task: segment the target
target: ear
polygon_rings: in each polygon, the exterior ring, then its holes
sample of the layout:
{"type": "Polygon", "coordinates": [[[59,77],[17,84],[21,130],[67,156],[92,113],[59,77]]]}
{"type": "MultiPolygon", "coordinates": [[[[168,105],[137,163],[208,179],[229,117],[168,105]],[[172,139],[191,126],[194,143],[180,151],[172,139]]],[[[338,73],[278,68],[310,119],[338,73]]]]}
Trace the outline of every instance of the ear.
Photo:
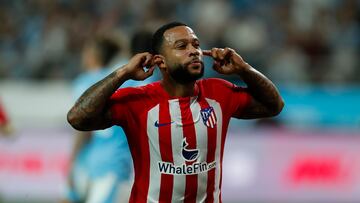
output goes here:
{"type": "Polygon", "coordinates": [[[155,55],[154,58],[154,64],[158,66],[160,69],[161,71],[161,69],[165,69],[167,66],[166,65],[164,56],[157,54],[159,55],[155,55]]]}

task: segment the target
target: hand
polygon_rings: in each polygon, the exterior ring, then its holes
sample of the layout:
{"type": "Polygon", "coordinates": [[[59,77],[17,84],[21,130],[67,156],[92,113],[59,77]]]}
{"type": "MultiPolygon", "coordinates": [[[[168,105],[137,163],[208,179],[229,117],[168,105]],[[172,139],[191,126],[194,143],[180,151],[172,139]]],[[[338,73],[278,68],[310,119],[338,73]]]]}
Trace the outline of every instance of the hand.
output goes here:
{"type": "Polygon", "coordinates": [[[221,49],[223,48],[213,48],[210,50],[203,50],[203,55],[212,57],[214,60],[213,69],[219,73],[227,75],[234,74],[241,74],[241,71],[248,67],[248,64],[244,61],[240,55],[236,53],[233,49],[229,48],[221,49]]]}
{"type": "Polygon", "coordinates": [[[147,52],[143,52],[145,53],[140,53],[133,56],[128,63],[124,67],[124,68],[128,75],[130,79],[137,80],[144,80],[149,77],[153,74],[155,68],[155,64],[153,60],[153,55],[147,52]],[[145,71],[144,67],[149,70],[145,71]]]}

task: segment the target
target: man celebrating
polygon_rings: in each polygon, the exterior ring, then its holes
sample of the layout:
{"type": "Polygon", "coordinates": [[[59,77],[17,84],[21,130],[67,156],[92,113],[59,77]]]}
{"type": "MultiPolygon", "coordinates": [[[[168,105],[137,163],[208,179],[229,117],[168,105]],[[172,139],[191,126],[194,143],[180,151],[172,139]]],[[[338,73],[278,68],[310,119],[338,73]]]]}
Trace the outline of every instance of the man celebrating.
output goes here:
{"type": "Polygon", "coordinates": [[[222,49],[214,48],[209,51],[201,51],[199,40],[191,28],[182,23],[174,22],[163,26],[154,33],[152,43],[153,53],[143,53],[135,55],[125,66],[115,71],[86,91],[68,113],[68,121],[77,130],[90,130],[103,129],[115,125],[122,126],[126,133],[134,164],[135,178],[130,198],[130,203],[155,202],[221,202],[221,182],[223,153],[227,129],[231,117],[246,119],[275,116],[281,112],[284,104],[278,91],[272,82],[245,62],[235,51],[229,48],[222,49]],[[236,74],[247,84],[247,88],[238,87],[222,79],[200,79],[204,72],[203,55],[214,58],[213,68],[221,74],[236,74]],[[145,86],[134,88],[119,88],[127,79],[144,80],[152,75],[156,64],[159,68],[163,77],[161,81],[155,82],[145,86]]]}

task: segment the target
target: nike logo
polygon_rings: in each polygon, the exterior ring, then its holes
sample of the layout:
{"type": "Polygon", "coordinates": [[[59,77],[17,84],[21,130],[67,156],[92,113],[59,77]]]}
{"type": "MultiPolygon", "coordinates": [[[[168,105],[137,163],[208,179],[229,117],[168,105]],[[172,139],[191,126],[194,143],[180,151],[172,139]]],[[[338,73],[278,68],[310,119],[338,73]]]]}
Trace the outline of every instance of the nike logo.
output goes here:
{"type": "Polygon", "coordinates": [[[170,125],[173,123],[174,123],[174,121],[166,123],[160,123],[157,121],[156,120],[154,124],[156,128],[157,127],[160,127],[170,125]]]}

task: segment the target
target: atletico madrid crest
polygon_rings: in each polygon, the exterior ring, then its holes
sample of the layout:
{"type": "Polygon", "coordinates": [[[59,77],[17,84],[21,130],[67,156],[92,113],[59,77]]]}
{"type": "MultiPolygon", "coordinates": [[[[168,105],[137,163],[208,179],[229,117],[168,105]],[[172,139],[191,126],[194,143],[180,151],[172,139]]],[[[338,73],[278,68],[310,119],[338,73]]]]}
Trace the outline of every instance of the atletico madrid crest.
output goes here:
{"type": "Polygon", "coordinates": [[[200,111],[203,122],[206,126],[212,128],[216,125],[217,121],[216,115],[213,107],[209,106],[211,107],[204,108],[206,109],[201,109],[201,111],[200,111]]]}

